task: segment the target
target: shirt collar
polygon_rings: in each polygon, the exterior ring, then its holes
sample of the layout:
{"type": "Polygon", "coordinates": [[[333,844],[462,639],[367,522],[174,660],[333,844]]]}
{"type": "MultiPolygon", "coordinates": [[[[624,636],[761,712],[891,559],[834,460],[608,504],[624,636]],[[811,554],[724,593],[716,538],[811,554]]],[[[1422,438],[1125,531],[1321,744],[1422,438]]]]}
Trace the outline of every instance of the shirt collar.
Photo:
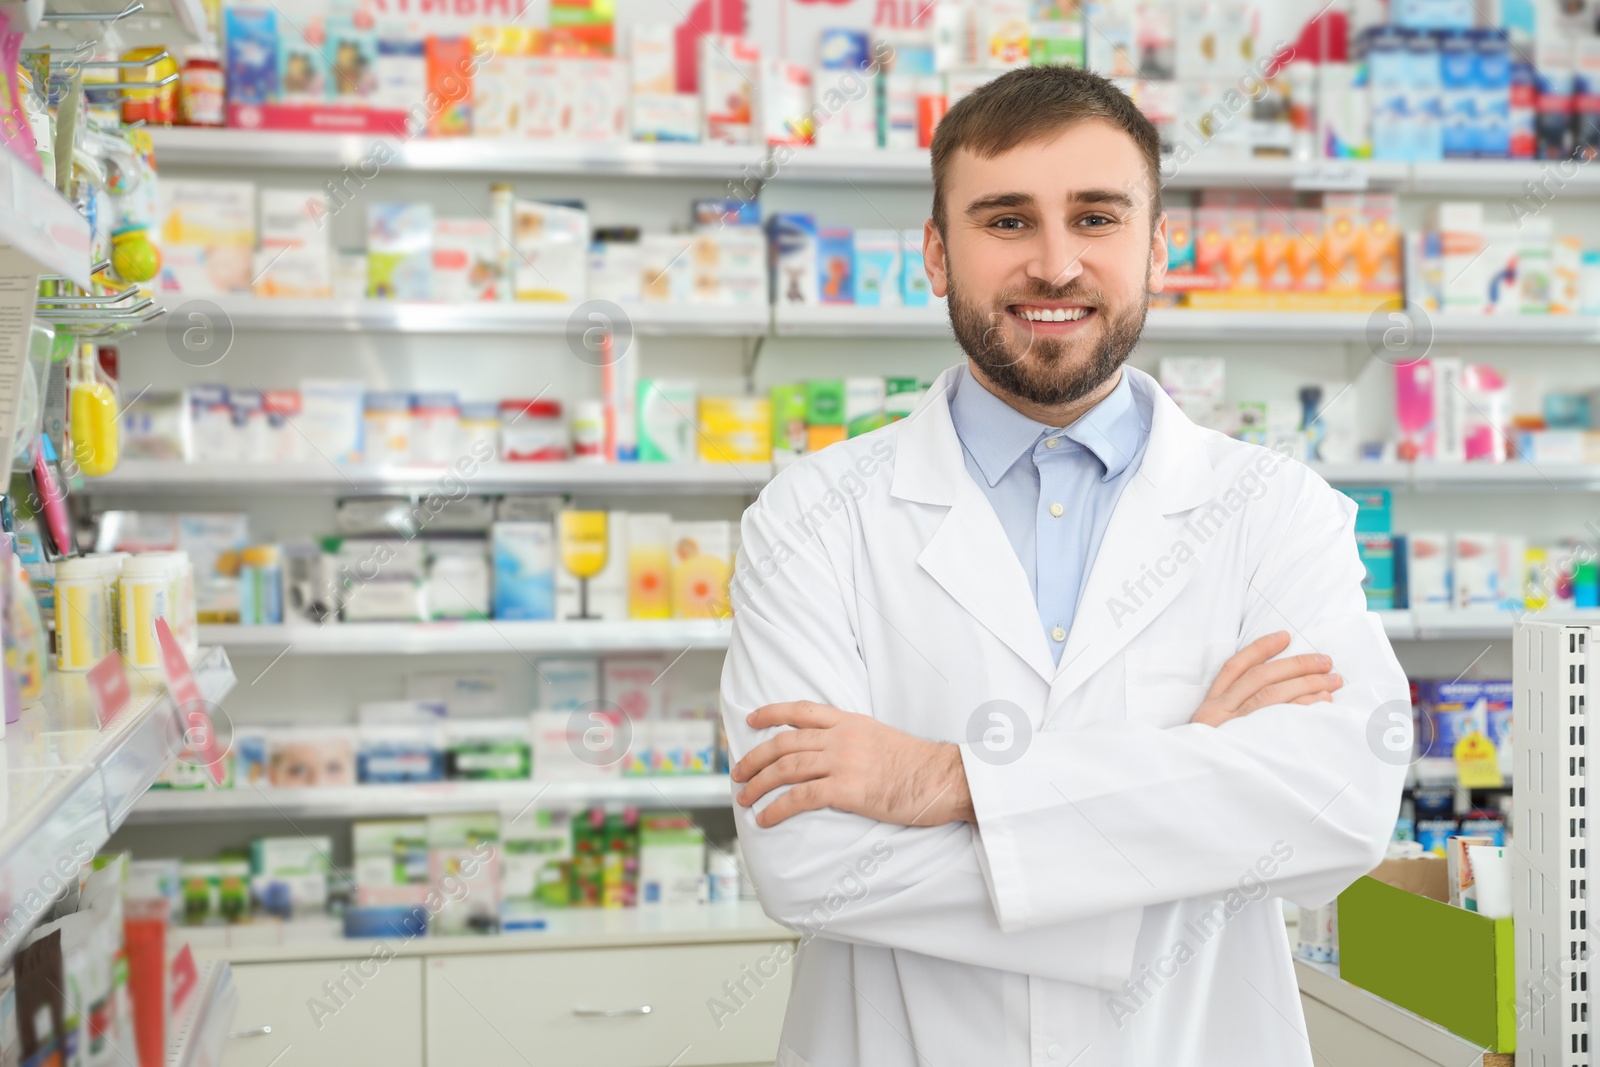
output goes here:
{"type": "Polygon", "coordinates": [[[1120,475],[1137,454],[1142,436],[1149,432],[1135,402],[1129,376],[1124,373],[1112,393],[1063,431],[1028,418],[973,379],[969,368],[963,364],[950,410],[956,433],[992,488],[1019,459],[1033,450],[1045,436],[1061,436],[1075,442],[1095,456],[1105,468],[1104,481],[1120,475]]]}

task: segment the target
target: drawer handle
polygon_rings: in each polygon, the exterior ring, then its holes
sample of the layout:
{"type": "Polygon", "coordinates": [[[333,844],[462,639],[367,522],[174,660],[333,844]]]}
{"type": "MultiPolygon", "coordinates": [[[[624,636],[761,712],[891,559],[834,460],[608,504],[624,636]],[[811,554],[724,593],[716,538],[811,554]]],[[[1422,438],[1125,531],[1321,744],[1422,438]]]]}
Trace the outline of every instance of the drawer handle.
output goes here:
{"type": "Polygon", "coordinates": [[[266,1036],[271,1034],[273,1030],[272,1025],[263,1025],[256,1027],[230,1033],[229,1038],[242,1038],[266,1036]]]}
{"type": "Polygon", "coordinates": [[[650,1014],[652,1009],[648,1004],[635,1007],[614,1009],[598,1009],[578,1007],[573,1008],[573,1014],[578,1017],[591,1018],[613,1018],[642,1016],[650,1014]]]}

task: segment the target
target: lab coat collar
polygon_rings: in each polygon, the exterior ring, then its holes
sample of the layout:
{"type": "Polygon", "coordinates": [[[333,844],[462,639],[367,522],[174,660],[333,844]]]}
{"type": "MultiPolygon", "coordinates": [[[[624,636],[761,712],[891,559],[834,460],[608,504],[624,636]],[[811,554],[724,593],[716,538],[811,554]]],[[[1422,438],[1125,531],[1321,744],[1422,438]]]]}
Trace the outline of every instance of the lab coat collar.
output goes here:
{"type": "Polygon", "coordinates": [[[1074,687],[1125,644],[1182,586],[1172,578],[1128,617],[1106,618],[1107,590],[1118,589],[1126,578],[1140,578],[1138,560],[1148,557],[1151,567],[1170,546],[1179,523],[1165,518],[1188,510],[1211,496],[1214,477],[1201,436],[1150,375],[1126,365],[1123,370],[1133,389],[1149,401],[1152,418],[1149,442],[1138,472],[1129,479],[1105,533],[1059,667],[1050,651],[1027,578],[990,503],[967,472],[949,403],[962,368],[958,366],[942,373],[900,429],[891,494],[896,499],[951,508],[917,558],[917,563],[974,617],[1052,685],[1052,705],[1064,680],[1074,687]]]}

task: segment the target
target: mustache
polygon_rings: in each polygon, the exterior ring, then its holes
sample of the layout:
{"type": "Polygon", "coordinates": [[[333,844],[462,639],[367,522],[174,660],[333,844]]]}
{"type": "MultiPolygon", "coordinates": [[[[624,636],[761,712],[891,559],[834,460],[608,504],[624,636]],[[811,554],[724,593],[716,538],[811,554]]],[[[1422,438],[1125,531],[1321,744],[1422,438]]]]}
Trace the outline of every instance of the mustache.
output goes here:
{"type": "Polygon", "coordinates": [[[1031,301],[1073,303],[1095,308],[1104,307],[1103,293],[1079,284],[1069,284],[1065,286],[1051,286],[1040,283],[1023,289],[1004,292],[997,297],[996,306],[1005,307],[1031,301]]]}

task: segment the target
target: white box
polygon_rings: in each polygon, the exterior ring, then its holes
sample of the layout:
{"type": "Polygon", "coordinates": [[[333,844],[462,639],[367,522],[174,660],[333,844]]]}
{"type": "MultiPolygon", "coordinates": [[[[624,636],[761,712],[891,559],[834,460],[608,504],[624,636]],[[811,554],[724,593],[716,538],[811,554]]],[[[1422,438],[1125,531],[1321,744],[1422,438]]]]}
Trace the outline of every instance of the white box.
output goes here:
{"type": "Polygon", "coordinates": [[[652,94],[675,94],[677,90],[675,28],[669,24],[634,24],[630,29],[629,75],[631,93],[636,96],[652,94]]]}
{"type": "Polygon", "coordinates": [[[1521,611],[1525,608],[1524,591],[1526,576],[1526,562],[1527,538],[1515,535],[1499,535],[1495,541],[1496,553],[1497,587],[1500,609],[1511,611],[1521,611]]]}
{"type": "Polygon", "coordinates": [[[537,680],[537,710],[571,712],[600,701],[600,668],[598,660],[590,658],[542,659],[536,664],[537,680]]]}
{"type": "Polygon", "coordinates": [[[607,731],[605,720],[591,721],[570,711],[538,711],[530,714],[533,756],[533,777],[540,782],[606,779],[619,776],[624,762],[622,748],[607,731]],[[598,746],[586,747],[586,732],[598,746]],[[614,762],[602,763],[594,761],[615,755],[614,762]]]}
{"type": "Polygon", "coordinates": [[[570,92],[562,60],[549,57],[525,57],[521,60],[524,97],[520,120],[520,135],[529,138],[556,138],[562,135],[566,125],[566,116],[570,103],[570,92]]]}
{"type": "Polygon", "coordinates": [[[1452,606],[1457,610],[1498,608],[1498,560],[1495,535],[1486,533],[1458,533],[1451,535],[1451,584],[1452,606]]]}
{"type": "Polygon", "coordinates": [[[586,298],[587,264],[590,238],[588,212],[564,206],[518,199],[513,206],[514,244],[516,252],[515,277],[516,300],[580,303],[586,298]]]}
{"type": "Polygon", "coordinates": [[[405,695],[409,701],[444,705],[449,716],[469,718],[502,716],[505,712],[503,677],[496,671],[464,671],[460,672],[422,672],[405,675],[405,695]]]}
{"type": "Polygon", "coordinates": [[[647,303],[688,304],[693,300],[693,265],[690,248],[692,237],[686,234],[643,233],[640,243],[642,300],[647,303]]]}
{"type": "Polygon", "coordinates": [[[364,384],[358,381],[342,381],[306,379],[300,385],[301,410],[297,425],[307,444],[326,460],[337,463],[359,462],[362,452],[364,412],[364,384]]]}
{"type": "Polygon", "coordinates": [[[433,247],[433,297],[448,304],[496,299],[500,285],[500,251],[504,238],[497,234],[489,220],[482,218],[436,218],[434,222],[433,247]]]}
{"type": "Polygon", "coordinates": [[[1489,265],[1483,262],[1484,234],[1483,206],[1480,202],[1446,202],[1435,205],[1429,215],[1429,228],[1440,235],[1441,302],[1445,312],[1483,313],[1491,274],[1489,265]]]}
{"type": "Polygon", "coordinates": [[[804,145],[811,141],[811,73],[806,66],[775,59],[767,59],[761,63],[762,77],[760,103],[765,144],[804,145]]]}
{"type": "Polygon", "coordinates": [[[565,134],[568,138],[587,141],[617,141],[625,138],[628,126],[628,88],[622,62],[612,58],[579,58],[568,62],[571,81],[570,105],[567,111],[565,134]]]}
{"type": "Polygon", "coordinates": [[[700,37],[700,93],[704,112],[704,140],[711,143],[750,144],[755,140],[756,87],[760,79],[760,54],[754,42],[745,38],[724,34],[705,34],[700,37]]]}
{"type": "Polygon", "coordinates": [[[632,97],[630,118],[633,139],[643,141],[698,142],[702,127],[702,113],[700,97],[692,94],[642,94],[632,97]]]}
{"type": "Polygon", "coordinates": [[[621,658],[607,657],[601,663],[602,699],[607,704],[616,706],[633,719],[659,719],[663,714],[665,690],[658,682],[668,665],[668,660],[660,655],[621,658]]]}
{"type": "Polygon", "coordinates": [[[1450,545],[1444,533],[1413,533],[1406,534],[1406,574],[1410,608],[1447,608],[1451,605],[1450,586],[1450,545]]]}

